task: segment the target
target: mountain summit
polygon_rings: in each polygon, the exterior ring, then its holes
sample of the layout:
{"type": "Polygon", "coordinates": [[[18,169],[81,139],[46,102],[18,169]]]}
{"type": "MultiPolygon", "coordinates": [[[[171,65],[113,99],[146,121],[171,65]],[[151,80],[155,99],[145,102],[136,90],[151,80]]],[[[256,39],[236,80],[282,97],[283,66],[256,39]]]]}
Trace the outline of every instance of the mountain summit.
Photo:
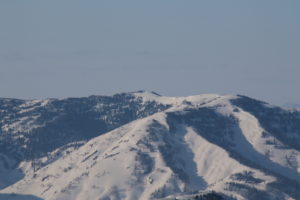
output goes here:
{"type": "Polygon", "coordinates": [[[0,199],[59,200],[124,200],[173,199],[229,199],[300,200],[300,111],[280,108],[245,96],[207,94],[185,97],[166,97],[153,92],[137,91],[139,92],[117,94],[112,96],[94,96],[79,98],[36,100],[25,100],[0,98],[0,199]]]}

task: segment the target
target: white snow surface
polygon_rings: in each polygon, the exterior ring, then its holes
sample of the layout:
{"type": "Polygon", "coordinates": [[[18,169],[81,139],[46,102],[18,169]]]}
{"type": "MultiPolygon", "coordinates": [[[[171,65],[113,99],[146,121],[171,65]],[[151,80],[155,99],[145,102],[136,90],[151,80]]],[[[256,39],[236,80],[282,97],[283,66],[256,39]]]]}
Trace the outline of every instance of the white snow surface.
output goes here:
{"type": "MultiPolygon", "coordinates": [[[[252,172],[253,176],[264,181],[256,184],[246,183],[252,187],[262,190],[266,190],[266,185],[276,180],[274,176],[265,173],[261,170],[247,166],[232,157],[229,152],[217,145],[210,142],[190,126],[186,125],[179,125],[173,133],[167,120],[167,114],[171,112],[185,112],[186,108],[216,107],[221,115],[228,116],[232,115],[236,117],[241,131],[236,134],[234,140],[235,148],[244,157],[254,162],[258,162],[276,173],[300,182],[299,174],[300,170],[299,164],[291,166],[286,158],[291,156],[300,164],[300,155],[297,150],[289,148],[279,149],[271,145],[266,145],[266,139],[262,135],[264,130],[255,117],[245,111],[233,112],[236,107],[231,104],[229,100],[237,97],[230,95],[222,95],[210,94],[185,97],[168,97],[160,96],[150,92],[138,92],[133,94],[138,98],[142,98],[144,102],[153,101],[172,106],[165,111],[157,113],[145,118],[134,121],[90,140],[78,149],[73,149],[68,153],[64,153],[55,161],[35,171],[31,167],[32,160],[20,163],[19,169],[23,171],[24,177],[17,182],[1,190],[0,194],[9,194],[14,193],[35,196],[45,200],[93,200],[97,199],[110,200],[139,200],[157,199],[173,195],[196,191],[208,191],[213,190],[234,196],[238,199],[246,199],[237,193],[226,190],[227,182],[232,181],[239,183],[239,180],[233,180],[232,176],[237,173],[252,172]],[[170,165],[168,158],[172,161],[170,165]]],[[[0,165],[0,175],[6,173],[5,168],[0,165]]],[[[270,138],[279,144],[276,138],[270,138]]],[[[20,121],[10,126],[17,126],[20,121]]],[[[287,195],[285,199],[293,199],[287,195]]],[[[48,103],[44,101],[43,106],[48,103]]],[[[38,101],[32,103],[42,103],[38,101]]]]}

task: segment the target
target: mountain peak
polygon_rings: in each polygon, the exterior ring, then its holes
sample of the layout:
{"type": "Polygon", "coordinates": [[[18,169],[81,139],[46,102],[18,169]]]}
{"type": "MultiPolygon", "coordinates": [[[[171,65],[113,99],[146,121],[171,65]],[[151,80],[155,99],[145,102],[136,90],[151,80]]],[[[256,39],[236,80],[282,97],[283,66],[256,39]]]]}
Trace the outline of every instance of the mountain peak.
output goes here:
{"type": "Polygon", "coordinates": [[[300,112],[283,109],[243,96],[205,94],[186,97],[168,97],[145,91],[118,94],[111,96],[92,96],[84,98],[73,98],[38,101],[4,100],[0,101],[0,194],[30,194],[45,200],[72,199],[84,200],[103,199],[129,200],[146,199],[192,199],[203,198],[236,199],[240,200],[251,199],[282,200],[300,199],[300,126],[300,112]]]}

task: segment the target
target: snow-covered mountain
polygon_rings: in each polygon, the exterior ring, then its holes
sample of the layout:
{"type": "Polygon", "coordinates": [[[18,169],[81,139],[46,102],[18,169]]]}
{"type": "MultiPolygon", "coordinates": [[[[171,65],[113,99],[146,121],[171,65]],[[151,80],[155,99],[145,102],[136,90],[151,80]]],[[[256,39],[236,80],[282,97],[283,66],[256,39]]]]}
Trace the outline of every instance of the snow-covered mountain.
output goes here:
{"type": "Polygon", "coordinates": [[[282,105],[282,107],[290,109],[298,109],[299,111],[300,107],[300,104],[296,103],[289,102],[291,103],[286,103],[282,105]]]}
{"type": "Polygon", "coordinates": [[[210,94],[186,97],[164,97],[152,92],[139,92],[118,94],[113,96],[92,96],[85,98],[34,100],[0,99],[0,199],[59,200],[116,200],[123,199],[134,200],[163,199],[241,199],[300,200],[300,111],[288,110],[243,96],[220,95],[210,94]]]}

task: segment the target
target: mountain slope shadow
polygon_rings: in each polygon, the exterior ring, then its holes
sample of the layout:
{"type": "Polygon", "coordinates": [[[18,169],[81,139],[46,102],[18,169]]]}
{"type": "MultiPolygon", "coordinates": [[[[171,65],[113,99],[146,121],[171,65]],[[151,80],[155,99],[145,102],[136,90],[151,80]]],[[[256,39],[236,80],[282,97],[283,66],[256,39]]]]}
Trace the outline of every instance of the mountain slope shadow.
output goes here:
{"type": "MultiPolygon", "coordinates": [[[[15,183],[24,178],[25,175],[24,174],[21,170],[17,168],[16,164],[11,165],[11,163],[7,160],[3,158],[2,160],[0,155],[0,178],[1,176],[0,183],[0,190],[1,190],[15,183]]],[[[18,165],[18,162],[17,163],[18,165]]]]}
{"type": "Polygon", "coordinates": [[[239,96],[239,98],[233,99],[230,102],[234,105],[239,107],[253,115],[259,122],[266,132],[270,133],[273,136],[287,146],[292,147],[300,152],[300,112],[295,110],[286,110],[279,107],[274,106],[270,106],[269,104],[244,96],[239,96]]]}
{"type": "Polygon", "coordinates": [[[236,159],[245,165],[260,169],[268,173],[274,174],[276,176],[285,176],[292,180],[300,181],[300,174],[290,168],[286,167],[274,162],[256,150],[244,135],[242,131],[239,126],[238,121],[234,116],[225,116],[220,113],[213,108],[201,108],[197,110],[186,110],[185,114],[179,113],[168,113],[169,121],[173,120],[173,123],[182,124],[186,124],[193,127],[196,132],[210,142],[219,146],[229,152],[230,156],[236,159]]]}
{"type": "Polygon", "coordinates": [[[166,163],[172,170],[186,185],[186,191],[194,191],[203,190],[207,187],[207,183],[202,177],[198,175],[197,165],[195,161],[195,156],[194,154],[185,141],[185,136],[188,132],[184,126],[177,126],[175,131],[171,131],[167,133],[170,137],[164,137],[165,145],[159,147],[163,157],[166,163]]]}
{"type": "Polygon", "coordinates": [[[196,132],[208,141],[221,147],[227,151],[231,157],[235,159],[244,165],[260,170],[269,175],[274,175],[277,179],[277,181],[268,185],[268,190],[275,192],[275,190],[283,190],[290,194],[293,198],[299,199],[300,195],[299,189],[300,187],[300,174],[289,168],[274,162],[256,150],[253,146],[247,139],[240,128],[237,119],[233,116],[225,116],[217,111],[213,108],[201,108],[197,110],[188,110],[184,113],[180,112],[174,113],[168,113],[168,120],[175,130],[176,128],[175,124],[185,124],[194,128],[196,132]],[[287,189],[286,185],[290,185],[287,189]]]}
{"type": "Polygon", "coordinates": [[[11,193],[13,194],[9,194],[3,193],[4,194],[0,194],[0,200],[42,200],[44,199],[31,195],[17,194],[11,193]]]}
{"type": "MultiPolygon", "coordinates": [[[[238,154],[246,159],[250,161],[255,162],[261,167],[259,168],[265,171],[270,171],[278,176],[278,175],[282,175],[287,177],[293,180],[300,182],[300,174],[293,170],[287,167],[281,165],[275,162],[274,162],[264,155],[255,150],[251,143],[250,144],[239,127],[236,127],[237,132],[236,136],[236,140],[238,140],[237,144],[235,154],[238,154]]],[[[230,152],[233,153],[233,151],[230,152]]]]}

